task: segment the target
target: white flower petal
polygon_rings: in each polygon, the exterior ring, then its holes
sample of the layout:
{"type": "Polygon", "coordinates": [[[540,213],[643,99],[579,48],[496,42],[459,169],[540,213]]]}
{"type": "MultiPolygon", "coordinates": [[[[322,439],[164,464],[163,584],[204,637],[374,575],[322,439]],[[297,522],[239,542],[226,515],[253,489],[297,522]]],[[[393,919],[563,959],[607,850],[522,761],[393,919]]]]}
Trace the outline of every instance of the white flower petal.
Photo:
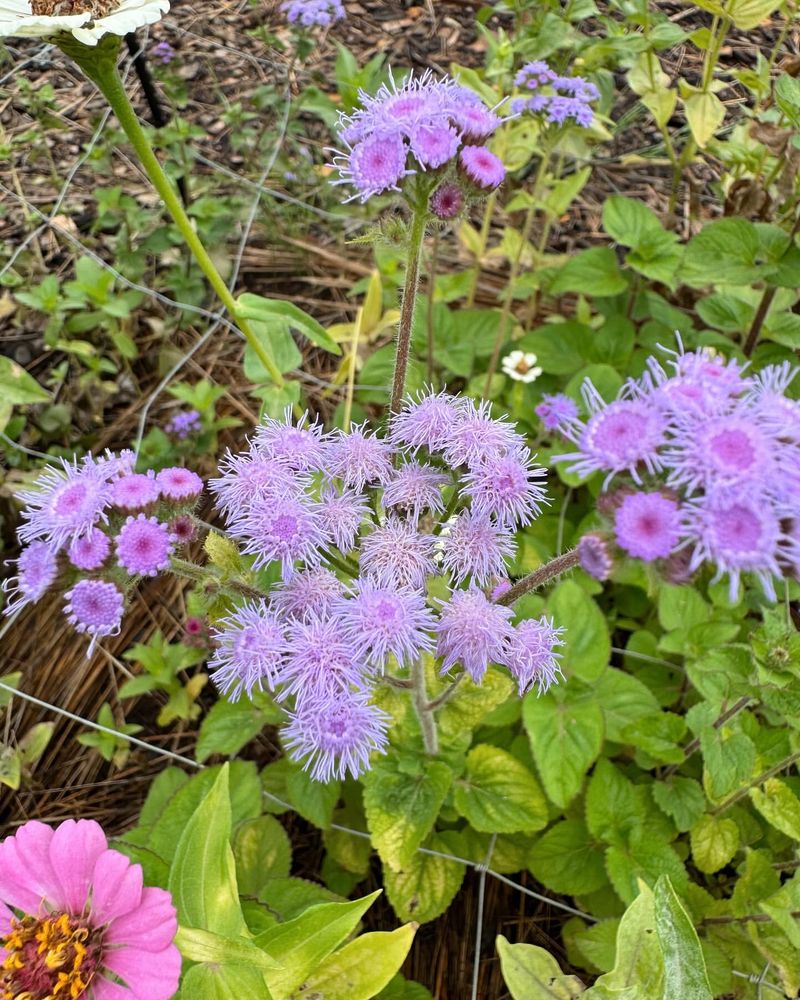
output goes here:
{"type": "Polygon", "coordinates": [[[80,27],[72,30],[73,35],[80,41],[88,45],[96,45],[102,36],[108,33],[123,36],[145,25],[157,22],[169,9],[169,0],[122,0],[118,7],[106,16],[96,19],[89,28],[80,27]]]}

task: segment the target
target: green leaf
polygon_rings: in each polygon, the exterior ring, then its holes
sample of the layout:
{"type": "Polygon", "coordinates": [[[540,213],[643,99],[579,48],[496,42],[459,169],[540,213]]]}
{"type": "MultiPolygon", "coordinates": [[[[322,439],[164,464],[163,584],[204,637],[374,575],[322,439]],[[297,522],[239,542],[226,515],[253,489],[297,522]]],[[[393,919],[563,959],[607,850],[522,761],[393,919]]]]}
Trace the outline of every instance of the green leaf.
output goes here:
{"type": "Polygon", "coordinates": [[[719,729],[708,726],[700,735],[704,767],[703,782],[706,793],[713,801],[721,800],[747,783],[753,776],[756,763],[756,747],[747,735],[741,732],[730,731],[726,726],[719,729]]]}
{"type": "Polygon", "coordinates": [[[266,722],[264,714],[247,698],[233,703],[223,698],[214,704],[202,722],[198,736],[196,750],[196,759],[201,763],[214,753],[229,755],[235,754],[261,731],[266,722]]]}
{"type": "Polygon", "coordinates": [[[627,289],[627,281],[619,269],[615,255],[612,249],[605,247],[596,247],[582,251],[570,259],[566,265],[560,270],[550,288],[551,295],[560,295],[569,291],[597,297],[616,296],[627,289]]]}
{"type": "Polygon", "coordinates": [[[726,6],[730,12],[730,16],[735,26],[741,30],[748,31],[757,27],[771,15],[775,10],[781,6],[781,0],[735,0],[731,0],[726,6]]]}
{"type": "Polygon", "coordinates": [[[444,705],[437,714],[437,722],[441,737],[445,740],[470,732],[492,711],[507,700],[514,693],[515,687],[508,673],[491,666],[484,675],[481,684],[475,684],[468,676],[462,681],[453,698],[444,705]]]}
{"type": "Polygon", "coordinates": [[[233,848],[239,893],[256,896],[265,879],[288,876],[290,870],[292,852],[289,837],[280,822],[271,815],[264,815],[247,821],[237,827],[233,841],[233,848]]]}
{"type": "Polygon", "coordinates": [[[576,676],[585,681],[595,681],[607,667],[611,653],[610,637],[606,618],[593,600],[579,584],[572,580],[565,580],[557,586],[548,600],[548,610],[554,617],[556,626],[562,626],[565,630],[561,664],[568,676],[576,676]]]}
{"type": "Polygon", "coordinates": [[[680,776],[674,776],[663,782],[654,782],[651,786],[652,796],[662,811],[672,818],[679,832],[685,832],[691,829],[701,816],[705,808],[705,796],[697,780],[680,776]]]}
{"type": "Polygon", "coordinates": [[[238,896],[234,859],[229,841],[231,830],[231,809],[228,785],[230,768],[226,764],[220,771],[213,785],[192,814],[178,842],[171,868],[168,887],[177,910],[179,922],[184,926],[211,931],[226,937],[237,937],[246,931],[238,896]]]}
{"type": "Polygon", "coordinates": [[[667,712],[659,712],[642,718],[628,725],[623,731],[624,740],[662,763],[681,764],[684,759],[684,750],[679,744],[686,731],[686,723],[683,716],[667,712]]]}
{"type": "Polygon", "coordinates": [[[612,764],[606,758],[600,758],[588,783],[586,798],[586,820],[589,831],[595,837],[609,843],[616,843],[625,838],[629,831],[641,826],[645,817],[635,795],[632,783],[612,764]]]}
{"type": "Polygon", "coordinates": [[[730,862],[738,850],[740,837],[738,825],[731,818],[721,818],[706,814],[700,818],[691,831],[691,847],[694,863],[701,872],[711,874],[721,869],[730,862]]]}
{"type": "Polygon", "coordinates": [[[255,944],[281,963],[281,968],[268,973],[267,981],[274,1000],[285,1000],[304,982],[310,973],[348,937],[353,933],[363,915],[381,892],[377,891],[361,899],[340,903],[327,903],[311,906],[296,918],[268,929],[255,937],[255,944]]]}
{"type": "Polygon", "coordinates": [[[299,331],[317,346],[335,355],[341,355],[341,348],[330,336],[318,321],[291,302],[266,298],[252,293],[243,293],[238,300],[237,315],[243,318],[269,323],[277,319],[282,324],[287,323],[299,331]]]}
{"type": "Polygon", "coordinates": [[[473,748],[467,756],[464,776],[455,783],[454,804],[459,813],[466,818],[473,828],[481,832],[511,833],[540,830],[548,823],[548,810],[546,801],[537,781],[527,768],[507,751],[485,744],[479,744],[473,748]]]}
{"type": "Polygon", "coordinates": [[[606,886],[608,882],[602,854],[584,822],[576,819],[566,819],[557,823],[542,836],[532,847],[529,858],[529,868],[536,878],[553,891],[569,895],[587,894],[606,886]]]}
{"type": "Polygon", "coordinates": [[[546,373],[557,375],[570,375],[580,370],[590,358],[594,334],[589,327],[575,321],[546,324],[528,333],[518,344],[519,349],[536,354],[538,363],[546,373]]]}
{"type": "Polygon", "coordinates": [[[577,977],[564,974],[557,962],[546,950],[537,946],[523,943],[511,944],[501,935],[497,935],[496,945],[505,982],[514,1000],[576,1000],[584,994],[584,986],[577,977]]]}
{"type": "MultiPolygon", "coordinates": [[[[465,872],[464,864],[435,855],[417,852],[400,871],[384,866],[383,877],[387,897],[399,919],[424,923],[435,919],[446,911],[461,886],[465,872]]],[[[450,836],[434,835],[426,842],[426,847],[439,852],[458,856],[457,845],[450,836]]]]}
{"type": "Polygon", "coordinates": [[[271,971],[279,967],[276,961],[250,941],[243,937],[235,938],[225,937],[208,931],[192,928],[179,927],[175,942],[184,958],[194,962],[218,963],[223,964],[232,963],[249,965],[262,971],[271,971]]]}
{"type": "Polygon", "coordinates": [[[411,982],[398,973],[378,995],[377,1000],[434,1000],[429,990],[418,982],[411,982]]]}
{"type": "MultiPolygon", "coordinates": [[[[285,323],[267,323],[251,320],[249,325],[255,337],[265,352],[270,357],[281,374],[285,374],[296,370],[302,362],[302,355],[285,323]]],[[[272,383],[272,377],[249,342],[245,346],[243,369],[246,377],[253,383],[272,383]]]]}
{"type": "Polygon", "coordinates": [[[0,355],[0,396],[4,404],[13,405],[28,405],[46,402],[50,400],[50,393],[41,387],[38,382],[17,363],[8,357],[0,355]]]}
{"type": "Polygon", "coordinates": [[[771,778],[763,783],[762,789],[754,788],[750,790],[750,797],[755,807],[771,825],[795,841],[800,841],[800,800],[785,782],[777,778],[771,778]]]}
{"type": "Polygon", "coordinates": [[[593,685],[595,699],[601,707],[605,723],[605,734],[607,739],[616,742],[623,742],[622,733],[626,726],[658,711],[659,703],[648,687],[637,678],[616,668],[608,667],[593,685]]]}
{"type": "Polygon", "coordinates": [[[750,221],[740,218],[723,218],[709,223],[691,239],[685,250],[681,276],[684,282],[693,287],[704,287],[714,284],[744,285],[772,273],[777,265],[758,264],[761,247],[756,227],[750,221]]]}
{"type": "Polygon", "coordinates": [[[417,849],[432,829],[452,782],[453,774],[447,765],[438,761],[426,761],[418,774],[409,774],[399,769],[397,758],[387,758],[378,762],[364,777],[364,805],[368,827],[375,847],[385,865],[396,871],[408,867],[417,849]]]}
{"type": "MultiPolygon", "coordinates": [[[[656,932],[654,896],[650,888],[642,883],[621,920],[617,936],[615,965],[612,971],[600,976],[585,996],[587,1000],[654,1000],[662,997],[662,989],[665,985],[663,956],[656,932]]],[[[679,1000],[677,993],[673,1000],[679,1000]]]]}
{"type": "Polygon", "coordinates": [[[552,690],[539,697],[532,693],[526,696],[523,703],[523,721],[530,740],[534,758],[546,792],[552,802],[564,809],[580,791],[586,773],[600,752],[603,740],[603,714],[600,705],[593,701],[578,702],[559,700],[563,695],[552,690]]]}
{"type": "Polygon", "coordinates": [[[653,886],[661,874],[668,874],[673,882],[684,892],[688,882],[686,872],[678,855],[670,845],[653,837],[646,828],[632,832],[627,846],[611,846],[606,853],[606,869],[616,892],[625,903],[630,904],[637,895],[641,880],[653,886]]]}
{"type": "Polygon", "coordinates": [[[603,228],[617,242],[625,246],[634,248],[638,246],[646,233],[653,231],[662,231],[663,227],[654,212],[641,201],[618,195],[612,195],[605,200],[602,212],[603,228]]]}
{"type": "Polygon", "coordinates": [[[292,766],[288,772],[286,779],[286,792],[291,803],[299,814],[319,828],[324,830],[330,826],[334,809],[341,795],[341,784],[338,780],[325,783],[314,780],[308,772],[298,767],[292,766]]]}
{"type": "Polygon", "coordinates": [[[701,149],[705,147],[722,124],[725,117],[725,107],[719,98],[711,92],[691,94],[684,102],[684,108],[687,120],[694,140],[701,149]]]}
{"type": "Polygon", "coordinates": [[[704,959],[697,933],[668,876],[664,875],[658,879],[654,892],[655,918],[656,930],[663,955],[665,988],[662,994],[662,1000],[679,997],[683,1000],[714,1000],[709,983],[704,959]]]}
{"type": "Polygon", "coordinates": [[[186,972],[182,979],[178,1000],[241,1000],[245,996],[250,1000],[273,1000],[261,973],[251,966],[245,965],[211,963],[195,965],[186,972]]]}
{"type": "Polygon", "coordinates": [[[303,983],[303,996],[318,996],[327,1000],[369,1000],[374,997],[390,982],[405,960],[414,938],[416,924],[407,924],[391,932],[375,932],[363,934],[323,961],[303,983]]]}
{"type": "Polygon", "coordinates": [[[675,586],[664,584],[659,588],[658,597],[658,612],[659,622],[666,631],[681,628],[687,628],[693,625],[707,623],[712,610],[694,588],[687,586],[675,586]]]}

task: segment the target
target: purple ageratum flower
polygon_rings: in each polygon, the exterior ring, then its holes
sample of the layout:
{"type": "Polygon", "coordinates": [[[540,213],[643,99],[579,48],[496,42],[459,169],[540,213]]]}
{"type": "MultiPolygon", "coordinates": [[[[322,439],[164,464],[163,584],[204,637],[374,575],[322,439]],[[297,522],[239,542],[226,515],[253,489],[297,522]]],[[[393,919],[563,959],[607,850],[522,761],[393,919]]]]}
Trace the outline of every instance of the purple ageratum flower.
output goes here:
{"type": "Polygon", "coordinates": [[[93,528],[84,536],[74,540],[70,545],[67,552],[69,560],[76,568],[86,571],[98,570],[105,562],[110,552],[111,542],[107,534],[98,528],[93,528]]]}
{"type": "Polygon", "coordinates": [[[555,73],[544,60],[538,60],[529,63],[522,67],[518,72],[515,79],[515,84],[520,87],[526,87],[533,90],[541,86],[552,82],[556,77],[555,73]]]}
{"type": "Polygon", "coordinates": [[[246,554],[255,556],[254,567],[258,569],[276,560],[281,561],[284,580],[290,575],[295,561],[302,561],[309,565],[316,565],[322,558],[322,549],[330,543],[330,537],[324,530],[320,522],[318,505],[304,497],[287,496],[282,498],[276,495],[254,503],[230,520],[229,529],[231,534],[245,542],[241,550],[246,554]]]}
{"type": "Polygon", "coordinates": [[[760,495],[721,490],[689,502],[684,509],[683,537],[692,545],[692,557],[689,566],[690,574],[706,561],[716,567],[715,581],[728,573],[730,586],[730,601],[735,601],[742,572],[752,572],[758,577],[765,593],[771,601],[776,599],[773,577],[781,577],[781,569],[778,558],[781,544],[784,540],[779,516],[769,499],[760,495]]]}
{"type": "Polygon", "coordinates": [[[182,956],[173,942],[177,931],[176,911],[169,893],[159,888],[144,887],[142,867],[110,847],[101,826],[92,820],[66,820],[55,828],[32,819],[0,843],[0,910],[3,914],[4,960],[0,979],[5,997],[28,998],[54,997],[87,1000],[111,1000],[115,997],[145,997],[149,1000],[170,1000],[179,988],[182,956]]]}
{"type": "Polygon", "coordinates": [[[282,678],[282,669],[288,649],[284,626],[263,602],[258,604],[247,602],[212,628],[211,636],[220,644],[208,665],[214,684],[234,703],[244,691],[251,698],[254,690],[262,691],[265,684],[270,692],[282,678]]]}
{"type": "Polygon", "coordinates": [[[734,400],[742,396],[753,384],[753,380],[744,374],[745,368],[733,359],[727,361],[706,347],[696,352],[668,351],[672,358],[666,365],[672,370],[671,376],[656,357],[650,357],[647,362],[648,369],[639,384],[637,396],[655,400],[670,413],[691,411],[717,414],[726,410],[734,400]]]}
{"type": "Polygon", "coordinates": [[[432,452],[441,450],[447,446],[455,429],[462,419],[463,406],[461,400],[446,393],[427,392],[406,400],[400,412],[392,417],[389,429],[389,437],[394,444],[406,446],[416,453],[422,447],[432,452]]]}
{"type": "Polygon", "coordinates": [[[478,406],[469,398],[460,409],[460,418],[453,425],[443,447],[445,463],[452,467],[477,465],[490,457],[498,456],[524,448],[524,438],[516,432],[514,425],[505,420],[491,418],[491,404],[487,401],[482,401],[478,406]]]}
{"type": "Polygon", "coordinates": [[[439,544],[442,554],[441,569],[449,575],[456,587],[470,578],[479,586],[485,586],[491,579],[504,576],[507,569],[505,560],[513,558],[516,548],[511,530],[495,523],[487,513],[473,510],[462,512],[441,534],[439,544]]]}
{"type": "Polygon", "coordinates": [[[593,122],[593,111],[586,102],[578,97],[555,95],[549,99],[546,110],[546,117],[549,124],[564,125],[569,119],[573,119],[577,124],[583,127],[589,127],[593,122]]]}
{"type": "Polygon", "coordinates": [[[247,452],[240,454],[226,453],[219,465],[221,476],[209,480],[209,487],[216,497],[217,507],[229,514],[236,514],[249,505],[274,495],[281,496],[300,494],[308,481],[299,477],[282,461],[265,457],[252,446],[247,452]]]}
{"type": "Polygon", "coordinates": [[[567,471],[585,478],[600,470],[607,473],[604,483],[604,490],[615,474],[627,471],[637,484],[641,483],[640,466],[653,474],[662,468],[662,460],[659,450],[665,442],[668,425],[668,418],[652,401],[619,399],[607,405],[588,378],[581,389],[588,410],[592,413],[587,423],[565,428],[564,433],[578,445],[579,451],[553,457],[553,461],[572,462],[567,471]]]}
{"type": "Polygon", "coordinates": [[[124,607],[124,596],[113,583],[94,579],[85,579],[80,581],[65,594],[65,607],[68,621],[79,633],[91,635],[91,641],[87,655],[91,655],[96,641],[101,637],[119,633],[124,607]]]}
{"type": "Polygon", "coordinates": [[[111,487],[106,478],[106,471],[90,457],[79,463],[62,460],[62,468],[50,467],[37,479],[34,490],[20,492],[19,496],[25,505],[22,511],[23,524],[18,528],[18,536],[23,541],[45,540],[60,548],[73,539],[85,534],[97,523],[107,521],[106,510],[111,500],[111,487]]]}
{"type": "Polygon", "coordinates": [[[423,511],[427,510],[435,514],[440,513],[445,509],[441,489],[451,483],[451,478],[430,466],[411,460],[400,467],[384,490],[382,501],[384,507],[398,507],[416,526],[423,511]]]}
{"type": "Polygon", "coordinates": [[[16,562],[17,573],[3,582],[2,589],[11,596],[3,610],[4,615],[14,614],[28,604],[36,603],[55,581],[57,574],[57,552],[49,543],[42,541],[34,541],[24,548],[16,562]]]}
{"type": "Polygon", "coordinates": [[[539,695],[547,691],[562,675],[558,661],[562,655],[555,648],[564,644],[561,636],[565,629],[554,627],[553,620],[543,617],[538,619],[527,619],[512,628],[510,636],[506,643],[503,661],[518,683],[519,695],[523,695],[535,685],[539,695]]]}
{"type": "Polygon", "coordinates": [[[344,586],[331,570],[319,566],[310,569],[294,572],[271,592],[271,602],[277,612],[284,617],[306,620],[312,617],[327,617],[332,610],[335,600],[344,593],[344,586]]]}
{"type": "Polygon", "coordinates": [[[462,103],[455,109],[455,119],[463,140],[468,143],[481,143],[486,141],[497,129],[501,123],[499,116],[487,108],[478,96],[473,92],[464,87],[459,87],[458,91],[462,98],[462,103]]]}
{"type": "Polygon", "coordinates": [[[190,470],[182,467],[170,467],[162,470],[156,475],[156,483],[164,499],[175,502],[180,502],[196,498],[203,490],[203,481],[197,474],[190,470]]]}
{"type": "Polygon", "coordinates": [[[787,361],[777,365],[768,365],[752,378],[751,383],[752,387],[744,398],[756,415],[760,425],[774,435],[776,439],[782,443],[800,445],[800,401],[787,398],[785,394],[788,387],[798,374],[800,368],[787,361]]]}
{"type": "Polygon", "coordinates": [[[350,153],[346,167],[339,166],[342,182],[351,182],[358,190],[358,195],[353,195],[363,203],[373,196],[389,190],[400,191],[399,182],[412,172],[406,169],[408,148],[401,135],[388,133],[384,135],[371,135],[356,145],[350,153]]]}
{"type": "Polygon", "coordinates": [[[427,577],[436,574],[436,564],[433,556],[435,540],[433,536],[419,533],[413,524],[390,515],[384,525],[376,528],[362,540],[360,565],[363,572],[384,586],[404,586],[416,590],[424,589],[427,577]]]}
{"type": "Polygon", "coordinates": [[[190,409],[186,411],[181,411],[173,415],[165,426],[165,431],[181,440],[185,440],[191,434],[201,429],[201,415],[196,409],[190,409]]]}
{"type": "Polygon", "coordinates": [[[183,514],[174,518],[170,523],[169,527],[171,533],[174,537],[176,544],[181,545],[187,544],[195,538],[197,533],[197,527],[193,518],[187,514],[183,514]]]}
{"type": "Polygon", "coordinates": [[[288,626],[288,654],[280,681],[281,689],[277,696],[278,702],[295,695],[297,708],[308,701],[318,701],[343,695],[354,689],[363,689],[365,682],[365,664],[344,632],[342,621],[334,615],[327,618],[312,616],[306,620],[290,622],[288,626]]]}
{"type": "Polygon", "coordinates": [[[265,422],[257,428],[254,440],[255,449],[266,458],[280,460],[290,469],[301,472],[324,469],[327,440],[323,427],[315,420],[311,421],[308,412],[304,412],[296,424],[292,423],[292,407],[287,407],[283,419],[266,418],[265,422]]]}
{"type": "Polygon", "coordinates": [[[116,541],[117,563],[133,576],[156,576],[159,572],[167,569],[170,564],[170,558],[174,548],[174,539],[167,526],[156,519],[140,513],[136,518],[128,517],[117,535],[116,541]]]}
{"type": "Polygon", "coordinates": [[[419,658],[421,652],[432,652],[434,642],[427,633],[433,630],[435,623],[433,613],[427,608],[423,594],[404,587],[383,587],[368,579],[356,580],[352,595],[336,603],[336,614],[343,634],[356,651],[358,657],[365,656],[370,663],[383,670],[389,655],[393,655],[401,667],[419,658]]]}
{"type": "Polygon", "coordinates": [[[366,429],[366,424],[354,427],[349,433],[338,431],[330,447],[326,463],[326,472],[330,478],[340,479],[346,486],[361,490],[367,485],[384,484],[393,476],[392,456],[393,452],[391,445],[366,429]]]}
{"type": "Polygon", "coordinates": [[[366,694],[342,693],[335,697],[304,702],[290,717],[290,721],[282,730],[283,741],[292,759],[302,763],[304,770],[310,771],[313,779],[322,782],[344,779],[349,776],[357,778],[369,768],[369,759],[372,753],[386,753],[389,716],[370,703],[366,694]]]}
{"type": "Polygon", "coordinates": [[[510,619],[513,613],[510,608],[491,602],[480,590],[472,589],[453,592],[449,601],[442,605],[436,630],[438,634],[437,655],[442,657],[442,673],[446,672],[459,662],[475,683],[480,683],[490,662],[503,662],[504,649],[511,635],[510,619]]]}
{"type": "Polygon", "coordinates": [[[544,395],[541,403],[536,406],[534,411],[541,420],[547,430],[561,431],[564,426],[574,426],[578,418],[579,412],[577,404],[565,394],[544,395]]]}
{"type": "Polygon", "coordinates": [[[346,18],[346,12],[341,0],[288,0],[281,5],[281,9],[285,11],[289,22],[304,27],[310,27],[314,26],[327,27],[333,23],[346,18]]]}
{"type": "Polygon", "coordinates": [[[461,143],[461,137],[454,127],[446,123],[422,124],[416,127],[411,136],[410,146],[412,154],[423,169],[436,169],[445,165],[455,157],[461,143]]]}
{"type": "Polygon", "coordinates": [[[125,475],[131,474],[134,470],[137,459],[135,452],[130,449],[125,449],[116,454],[107,449],[102,455],[97,457],[87,457],[83,459],[83,464],[93,464],[100,474],[105,478],[110,480],[125,475]]]}
{"type": "Polygon", "coordinates": [[[323,489],[319,504],[319,518],[323,530],[332,537],[335,545],[342,553],[347,553],[355,547],[361,527],[370,512],[369,504],[361,494],[349,489],[338,491],[333,485],[323,489]]]}
{"type": "Polygon", "coordinates": [[[580,76],[568,77],[570,76],[554,76],[551,82],[554,89],[568,95],[585,100],[598,100],[600,96],[600,92],[596,85],[580,76]]]}
{"type": "Polygon", "coordinates": [[[111,503],[116,507],[123,510],[140,510],[157,501],[159,497],[159,490],[153,474],[144,474],[130,473],[115,480],[111,486],[111,503]]]}
{"type": "Polygon", "coordinates": [[[615,520],[616,541],[619,547],[633,556],[648,562],[668,557],[677,546],[680,530],[680,510],[677,502],[659,493],[634,492],[625,496],[616,511],[615,520]]]}
{"type": "Polygon", "coordinates": [[[581,537],[577,546],[580,566],[587,574],[600,581],[605,581],[610,577],[614,564],[607,540],[603,535],[596,533],[587,533],[581,537]]]}
{"type": "Polygon", "coordinates": [[[494,515],[500,524],[511,527],[515,524],[528,525],[541,511],[541,503],[548,503],[546,490],[535,481],[546,476],[546,469],[535,465],[527,448],[497,456],[488,456],[484,461],[475,463],[464,477],[464,493],[472,498],[473,508],[477,511],[494,515]]]}
{"type": "Polygon", "coordinates": [[[450,182],[443,182],[431,196],[429,206],[432,214],[442,220],[452,220],[460,214],[464,205],[464,196],[462,188],[457,184],[450,182]]]}
{"type": "Polygon", "coordinates": [[[506,171],[502,161],[486,147],[480,146],[467,145],[462,148],[459,159],[459,164],[465,176],[478,188],[485,191],[494,190],[502,183],[505,177],[506,171]]]}

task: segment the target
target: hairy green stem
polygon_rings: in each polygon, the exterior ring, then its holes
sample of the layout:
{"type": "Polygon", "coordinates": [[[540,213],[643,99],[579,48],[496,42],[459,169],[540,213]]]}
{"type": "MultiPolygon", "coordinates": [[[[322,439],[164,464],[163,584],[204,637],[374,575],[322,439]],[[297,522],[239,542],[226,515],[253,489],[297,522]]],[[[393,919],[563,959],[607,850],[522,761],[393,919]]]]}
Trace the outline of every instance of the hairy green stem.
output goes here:
{"type": "Polygon", "coordinates": [[[529,592],[543,585],[552,579],[576,567],[579,563],[579,554],[576,548],[553,559],[515,584],[505,593],[499,597],[496,603],[504,605],[510,605],[529,592]]]}
{"type": "Polygon", "coordinates": [[[97,47],[93,48],[80,43],[70,35],[62,35],[56,39],[58,46],[72,58],[108,101],[150,180],[180,232],[186,244],[217,295],[236,323],[276,386],[283,386],[284,380],[277,366],[248,323],[238,316],[236,302],[197,234],[172,183],[161,166],[131,104],[117,69],[116,63],[120,40],[114,36],[106,36],[97,47]]]}
{"type": "Polygon", "coordinates": [[[392,413],[399,412],[403,400],[410,350],[414,313],[419,281],[419,268],[428,214],[427,193],[423,197],[418,190],[413,210],[409,241],[405,280],[397,338],[396,356],[390,408],[392,413]]]}
{"type": "MultiPolygon", "coordinates": [[[[743,696],[728,709],[720,714],[717,719],[713,722],[712,727],[717,730],[728,721],[748,706],[752,700],[749,696],[743,696]]],[[[679,764],[670,765],[661,775],[661,779],[665,780],[672,776],[701,746],[701,742],[699,738],[694,738],[688,743],[684,749],[684,760],[679,764]]]]}
{"type": "Polygon", "coordinates": [[[170,561],[170,570],[176,575],[219,591],[227,591],[237,595],[258,599],[263,599],[264,595],[262,591],[240,580],[233,578],[222,581],[210,575],[202,568],[193,563],[173,556],[170,561]]]}
{"type": "Polygon", "coordinates": [[[460,684],[467,675],[462,671],[441,694],[427,703],[427,709],[431,712],[435,711],[447,704],[455,695],[460,684]]]}
{"type": "Polygon", "coordinates": [[[427,695],[425,673],[425,665],[423,659],[419,659],[412,664],[411,670],[412,692],[412,701],[420,723],[425,751],[430,755],[436,755],[438,751],[438,736],[433,711],[429,704],[427,695]]]}
{"type": "Polygon", "coordinates": [[[800,751],[796,751],[760,774],[751,782],[731,795],[710,811],[710,815],[717,816],[748,795],[750,791],[800,760],[800,751]]]}

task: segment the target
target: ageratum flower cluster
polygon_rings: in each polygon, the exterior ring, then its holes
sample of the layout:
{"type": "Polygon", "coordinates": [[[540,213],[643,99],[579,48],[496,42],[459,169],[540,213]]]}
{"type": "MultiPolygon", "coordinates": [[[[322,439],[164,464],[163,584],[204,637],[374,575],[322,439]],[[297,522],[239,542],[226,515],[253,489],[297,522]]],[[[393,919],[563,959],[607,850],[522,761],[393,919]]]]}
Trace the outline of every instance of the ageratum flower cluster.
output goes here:
{"type": "Polygon", "coordinates": [[[56,586],[65,591],[65,612],[72,627],[91,638],[90,653],[99,638],[119,632],[126,595],[139,577],[154,576],[168,568],[174,549],[194,536],[194,526],[190,512],[204,484],[191,470],[177,467],[143,473],[134,472],[135,455],[130,452],[96,458],[90,456],[46,469],[31,490],[19,494],[24,504],[18,535],[24,547],[16,563],[16,574],[4,582],[4,589],[11,597],[3,611],[7,616],[40,599],[48,590],[56,586]]]}
{"type": "MultiPolygon", "coordinates": [[[[617,476],[624,482],[598,500],[598,507],[610,519],[617,548],[649,563],[661,560],[669,578],[683,581],[705,564],[715,568],[715,581],[727,574],[733,602],[743,573],[755,574],[769,599],[775,600],[774,580],[789,575],[800,576],[800,402],[786,397],[786,390],[799,370],[788,362],[751,374],[735,360],[726,360],[708,348],[676,355],[665,365],[652,356],[641,379],[628,381],[615,401],[606,403],[588,379],[581,390],[588,417],[581,419],[574,403],[565,397],[547,397],[537,410],[547,426],[573,442],[577,450],[554,458],[568,464],[568,471],[585,477],[602,472],[604,491],[617,476]]],[[[580,543],[584,568],[602,580],[610,574],[613,564],[604,536],[592,534],[580,543]]]]}
{"type": "Polygon", "coordinates": [[[418,78],[410,74],[399,88],[394,81],[381,87],[375,95],[359,91],[361,106],[351,114],[340,114],[337,131],[348,152],[336,154],[334,165],[340,174],[337,183],[353,185],[357,191],[352,197],[365,202],[372,196],[388,191],[400,191],[405,178],[422,173],[431,174],[441,181],[442,195],[432,192],[435,205],[442,201],[442,218],[451,218],[459,212],[464,198],[462,188],[473,194],[484,194],[500,185],[506,175],[502,161],[484,145],[501,123],[500,117],[486,106],[477,94],[448,77],[438,80],[428,71],[418,78]]]}
{"type": "Polygon", "coordinates": [[[341,0],[287,0],[280,6],[286,13],[288,22],[304,27],[320,26],[326,27],[337,21],[344,19],[347,15],[341,0]]]}
{"type": "Polygon", "coordinates": [[[287,706],[289,720],[283,732],[285,746],[319,781],[363,772],[371,753],[386,748],[388,717],[374,704],[374,690],[382,675],[406,671],[425,657],[438,656],[442,674],[461,670],[479,684],[491,662],[508,668],[522,693],[534,686],[542,692],[558,677],[559,630],[545,618],[514,623],[512,609],[494,601],[492,591],[506,579],[515,550],[515,528],[532,522],[546,501],[543,474],[511,423],[491,417],[488,405],[441,394],[423,394],[391,419],[387,436],[381,437],[362,426],[328,433],[306,418],[292,427],[289,412],[283,421],[267,419],[243,454],[227,454],[211,486],[231,534],[256,568],[280,563],[282,579],[263,601],[245,603],[216,627],[217,650],[210,665],[216,684],[233,699],[265,687],[287,706]]]}
{"type": "Polygon", "coordinates": [[[582,127],[589,127],[594,119],[591,103],[599,99],[600,95],[598,88],[592,83],[579,76],[572,77],[556,74],[545,61],[539,60],[527,64],[518,72],[515,82],[517,86],[534,92],[532,96],[515,98],[512,102],[512,111],[516,114],[527,112],[540,115],[551,125],[563,126],[570,119],[582,127]]]}

